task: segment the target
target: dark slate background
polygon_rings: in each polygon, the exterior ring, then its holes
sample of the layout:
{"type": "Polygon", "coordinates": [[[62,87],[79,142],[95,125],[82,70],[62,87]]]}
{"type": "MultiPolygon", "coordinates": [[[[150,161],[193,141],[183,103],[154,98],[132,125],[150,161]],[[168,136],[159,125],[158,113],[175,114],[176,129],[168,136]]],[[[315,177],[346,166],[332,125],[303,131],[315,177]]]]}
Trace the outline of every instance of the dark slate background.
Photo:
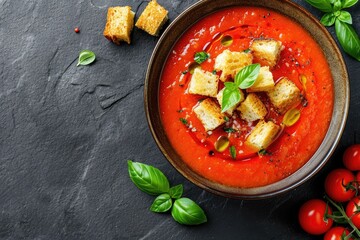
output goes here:
{"type": "MultiPolygon", "coordinates": [[[[135,28],[132,35],[132,44],[117,46],[107,41],[102,35],[108,6],[129,5],[136,9],[142,10],[146,4],[136,0],[83,0],[69,1],[47,0],[0,0],[0,225],[0,239],[209,239],[315,239],[301,230],[297,222],[297,212],[300,204],[309,199],[323,197],[323,180],[330,170],[341,165],[341,157],[345,148],[355,142],[360,142],[360,110],[360,63],[344,55],[349,70],[351,90],[351,107],[344,135],[335,153],[325,168],[311,180],[300,187],[281,196],[266,200],[256,201],[231,200],[205,192],[183,178],[164,158],[157,147],[149,131],[144,112],[143,101],[144,79],[149,58],[158,39],[135,28]],[[128,176],[126,163],[128,159],[153,165],[163,170],[173,184],[184,183],[185,195],[199,203],[207,213],[209,223],[195,227],[185,227],[174,222],[170,214],[155,214],[148,210],[154,198],[141,192],[133,185],[128,176]],[[97,61],[90,66],[76,67],[77,54],[83,49],[90,49],[97,54],[97,61]],[[80,27],[81,34],[73,33],[76,26],[80,27]]],[[[196,0],[158,0],[169,12],[170,22],[196,0]]],[[[360,32],[360,3],[351,9],[357,31],[360,32]]],[[[319,18],[322,14],[301,0],[296,1],[319,18]]],[[[328,29],[334,36],[334,28],[328,29]]]]}

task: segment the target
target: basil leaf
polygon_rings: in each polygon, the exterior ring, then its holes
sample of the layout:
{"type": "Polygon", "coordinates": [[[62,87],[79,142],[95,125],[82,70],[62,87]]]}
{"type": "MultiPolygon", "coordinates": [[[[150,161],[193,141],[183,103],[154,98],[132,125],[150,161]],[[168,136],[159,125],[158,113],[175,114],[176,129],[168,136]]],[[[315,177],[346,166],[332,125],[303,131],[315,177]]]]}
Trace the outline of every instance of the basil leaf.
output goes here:
{"type": "Polygon", "coordinates": [[[170,188],[169,193],[171,197],[172,198],[177,199],[181,198],[181,197],[183,193],[183,185],[181,184],[178,185],[170,188]]]}
{"type": "Polygon", "coordinates": [[[357,0],[342,0],[342,8],[348,8],[354,5],[359,1],[357,0]]]}
{"type": "Polygon", "coordinates": [[[335,4],[334,2],[333,10],[334,12],[338,11],[342,9],[342,4],[340,0],[336,0],[335,4]]]}
{"type": "Polygon", "coordinates": [[[199,64],[203,63],[205,61],[209,58],[209,54],[207,52],[203,51],[202,52],[198,52],[195,54],[194,61],[198,63],[199,64]]]}
{"type": "MultiPolygon", "coordinates": [[[[242,96],[239,88],[235,86],[235,89],[232,84],[230,88],[226,85],[224,86],[226,86],[224,90],[223,95],[221,107],[222,108],[221,111],[224,112],[231,108],[237,104],[242,100],[242,96]]],[[[230,84],[229,85],[230,87],[230,84]]]]}
{"type": "Polygon", "coordinates": [[[352,24],[352,18],[350,13],[346,11],[341,11],[341,12],[337,19],[343,22],[350,24],[352,24]]]}
{"type": "Polygon", "coordinates": [[[79,57],[78,61],[77,66],[82,65],[88,65],[95,61],[96,58],[95,53],[89,50],[83,50],[79,53],[79,57]]]}
{"type": "Polygon", "coordinates": [[[359,37],[352,26],[337,19],[335,22],[335,28],[337,37],[339,41],[345,52],[359,61],[360,61],[360,41],[359,37]]]}
{"type": "Polygon", "coordinates": [[[151,195],[155,195],[169,192],[169,184],[168,180],[164,174],[158,169],[149,165],[133,162],[129,160],[128,163],[128,171],[131,179],[134,184],[142,191],[151,195]]]}
{"type": "Polygon", "coordinates": [[[175,200],[171,213],[175,221],[176,221],[181,224],[188,225],[198,225],[207,222],[207,218],[203,210],[195,202],[190,199],[186,198],[182,198],[175,200]]]}
{"type": "Polygon", "coordinates": [[[333,25],[335,23],[336,17],[334,14],[335,13],[327,13],[325,14],[324,14],[320,21],[321,21],[321,22],[324,26],[328,26],[328,27],[333,25]]]}
{"type": "Polygon", "coordinates": [[[230,154],[233,159],[236,159],[236,154],[237,156],[236,151],[236,150],[235,146],[232,146],[228,149],[230,150],[230,154]]]}
{"type": "Polygon", "coordinates": [[[333,12],[333,9],[330,2],[326,0],[306,0],[306,2],[318,9],[324,12],[333,12]]]}
{"type": "Polygon", "coordinates": [[[259,74],[260,70],[260,64],[252,64],[245,67],[238,72],[235,77],[235,84],[241,88],[242,89],[246,89],[252,86],[255,82],[259,74]]]}
{"type": "Polygon", "coordinates": [[[169,194],[165,193],[158,196],[154,201],[150,208],[151,211],[160,213],[167,212],[172,206],[172,200],[169,194]]]}

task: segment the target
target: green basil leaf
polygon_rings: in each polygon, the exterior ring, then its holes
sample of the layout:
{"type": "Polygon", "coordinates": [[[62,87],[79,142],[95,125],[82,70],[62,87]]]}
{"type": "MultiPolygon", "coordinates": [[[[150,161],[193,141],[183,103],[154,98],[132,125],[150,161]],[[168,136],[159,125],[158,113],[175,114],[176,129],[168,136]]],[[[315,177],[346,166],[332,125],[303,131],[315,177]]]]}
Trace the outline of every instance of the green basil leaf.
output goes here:
{"type": "Polygon", "coordinates": [[[342,0],[342,8],[348,8],[354,5],[359,1],[357,0],[342,0]]]}
{"type": "Polygon", "coordinates": [[[79,56],[77,66],[82,65],[88,65],[95,61],[96,58],[95,53],[89,50],[82,50],[79,54],[79,56]]]}
{"type": "Polygon", "coordinates": [[[359,61],[360,61],[360,41],[359,37],[352,26],[337,19],[335,22],[335,28],[337,37],[339,41],[345,52],[359,61]]]}
{"type": "Polygon", "coordinates": [[[142,191],[151,195],[156,195],[169,192],[169,182],[165,175],[158,169],[149,165],[133,162],[129,160],[128,163],[128,171],[131,179],[134,184],[142,191]]]}
{"type": "Polygon", "coordinates": [[[340,0],[336,0],[336,1],[333,6],[333,10],[334,12],[338,11],[342,9],[342,4],[340,0]]]}
{"type": "Polygon", "coordinates": [[[165,193],[158,196],[154,201],[150,208],[151,211],[161,213],[166,212],[171,209],[172,205],[172,200],[169,194],[165,193]]]}
{"type": "Polygon", "coordinates": [[[305,1],[314,7],[324,12],[333,12],[333,9],[330,2],[327,0],[307,0],[305,1]]]}
{"type": "Polygon", "coordinates": [[[230,154],[233,159],[236,159],[236,154],[237,156],[236,151],[236,150],[235,146],[232,146],[228,149],[230,150],[230,154]]]}
{"type": "Polygon", "coordinates": [[[352,24],[352,18],[350,13],[346,11],[341,11],[340,15],[338,17],[339,20],[346,23],[351,24],[352,24]]]}
{"type": "Polygon", "coordinates": [[[198,52],[195,54],[194,61],[198,63],[199,64],[203,63],[205,61],[209,58],[209,54],[207,52],[203,51],[202,52],[198,52]]]}
{"type": "Polygon", "coordinates": [[[222,107],[221,111],[224,112],[236,105],[242,100],[242,94],[240,93],[240,89],[237,87],[233,88],[233,85],[232,87],[228,87],[225,85],[226,86],[224,90],[223,95],[221,107],[222,107]]]}
{"type": "Polygon", "coordinates": [[[255,82],[259,74],[260,70],[260,64],[252,64],[245,67],[238,72],[235,77],[235,84],[241,88],[242,89],[246,89],[252,86],[255,82]]]}
{"type": "Polygon", "coordinates": [[[198,205],[193,201],[191,199],[185,198],[182,198],[175,200],[171,213],[175,221],[176,221],[181,224],[188,225],[198,225],[207,222],[207,218],[204,212],[199,205],[198,205]]]}
{"type": "Polygon", "coordinates": [[[181,197],[183,193],[183,186],[184,185],[180,184],[178,185],[177,185],[173,187],[170,188],[169,193],[171,197],[172,198],[177,199],[181,198],[181,197]]]}
{"type": "Polygon", "coordinates": [[[335,13],[327,13],[325,14],[324,14],[320,21],[321,21],[321,22],[324,26],[328,26],[328,27],[333,25],[335,22],[336,18],[334,14],[335,13]]]}

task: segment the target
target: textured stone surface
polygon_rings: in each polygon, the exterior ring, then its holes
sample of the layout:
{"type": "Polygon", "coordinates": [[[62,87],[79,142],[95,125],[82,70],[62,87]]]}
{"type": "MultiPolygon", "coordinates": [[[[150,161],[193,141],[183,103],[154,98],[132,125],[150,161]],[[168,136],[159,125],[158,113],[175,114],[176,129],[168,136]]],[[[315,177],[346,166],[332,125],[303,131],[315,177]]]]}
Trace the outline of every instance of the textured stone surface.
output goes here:
{"type": "MultiPolygon", "coordinates": [[[[145,8],[143,2],[135,0],[78,0],[74,1],[36,0],[19,1],[11,0],[0,0],[0,234],[0,239],[217,239],[314,239],[301,231],[297,223],[297,211],[301,203],[310,198],[322,196],[324,178],[330,169],[341,165],[341,156],[344,149],[353,142],[360,142],[360,78],[359,63],[345,55],[350,77],[351,94],[351,105],[348,122],[340,144],[327,166],[311,180],[300,187],[282,196],[262,201],[243,201],[226,199],[203,191],[187,181],[167,162],[158,149],[148,129],[143,106],[143,87],[147,64],[157,39],[135,28],[132,36],[133,44],[118,46],[109,43],[102,35],[107,7],[117,5],[131,5],[135,10],[145,8]],[[151,164],[163,170],[173,184],[184,183],[185,195],[198,202],[205,210],[209,219],[209,223],[196,227],[184,227],[174,222],[169,214],[154,214],[148,210],[153,198],[137,190],[128,177],[126,163],[128,159],[151,164]],[[90,49],[97,54],[97,63],[86,67],[75,67],[78,54],[81,49],[90,49]],[[82,32],[76,35],[73,30],[77,25],[82,32]]],[[[196,0],[157,0],[169,10],[170,21],[196,0]]],[[[357,31],[360,32],[360,4],[351,9],[357,31]]],[[[319,12],[302,1],[296,0],[317,16],[321,16],[319,12]]],[[[334,30],[330,27],[330,31],[334,36],[334,30]]]]}

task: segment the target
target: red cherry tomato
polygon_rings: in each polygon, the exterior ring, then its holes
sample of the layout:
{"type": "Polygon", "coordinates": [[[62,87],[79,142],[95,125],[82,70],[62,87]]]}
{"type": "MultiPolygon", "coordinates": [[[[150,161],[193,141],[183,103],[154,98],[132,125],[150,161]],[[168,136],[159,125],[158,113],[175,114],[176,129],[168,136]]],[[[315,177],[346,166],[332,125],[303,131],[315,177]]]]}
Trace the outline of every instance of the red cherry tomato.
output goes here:
{"type": "MultiPolygon", "coordinates": [[[[334,227],[329,230],[324,236],[324,240],[342,240],[350,233],[346,228],[339,226],[338,227],[334,227]]],[[[349,238],[349,240],[352,240],[352,238],[349,238]]]]}
{"type": "Polygon", "coordinates": [[[325,180],[325,191],[328,196],[335,201],[340,202],[344,202],[348,201],[354,197],[355,193],[354,188],[356,188],[356,184],[352,183],[353,181],[354,183],[355,178],[354,174],[349,170],[345,169],[335,169],[329,173],[325,180]]]}
{"type": "Polygon", "coordinates": [[[354,225],[358,228],[360,228],[360,211],[359,213],[360,207],[360,197],[358,196],[349,201],[346,207],[346,215],[350,218],[354,225]]]}
{"type": "Polygon", "coordinates": [[[318,199],[314,199],[306,202],[300,208],[298,217],[300,225],[305,232],[315,235],[319,235],[324,233],[328,231],[331,227],[333,223],[333,220],[329,218],[326,218],[326,208],[328,214],[332,214],[332,209],[323,201],[318,199]]]}
{"type": "Polygon", "coordinates": [[[347,148],[344,153],[343,158],[343,163],[346,168],[352,171],[359,171],[360,169],[360,144],[356,144],[347,148]]]}

